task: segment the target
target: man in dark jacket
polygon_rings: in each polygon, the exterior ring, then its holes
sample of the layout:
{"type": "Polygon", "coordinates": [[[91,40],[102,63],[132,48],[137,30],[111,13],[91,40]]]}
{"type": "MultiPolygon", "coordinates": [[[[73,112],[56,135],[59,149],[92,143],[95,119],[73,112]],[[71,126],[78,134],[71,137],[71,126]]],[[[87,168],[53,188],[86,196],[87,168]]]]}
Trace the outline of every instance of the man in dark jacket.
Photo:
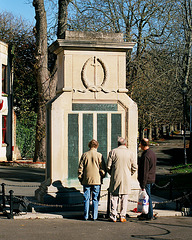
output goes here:
{"type": "Polygon", "coordinates": [[[139,219],[144,220],[149,220],[153,219],[153,210],[151,196],[151,188],[153,183],[155,183],[156,167],[156,161],[157,159],[155,154],[149,147],[149,140],[145,138],[141,140],[141,148],[143,151],[143,152],[138,164],[138,180],[140,184],[141,189],[143,190],[145,189],[149,197],[149,210],[148,214],[142,214],[139,216],[139,219]]]}

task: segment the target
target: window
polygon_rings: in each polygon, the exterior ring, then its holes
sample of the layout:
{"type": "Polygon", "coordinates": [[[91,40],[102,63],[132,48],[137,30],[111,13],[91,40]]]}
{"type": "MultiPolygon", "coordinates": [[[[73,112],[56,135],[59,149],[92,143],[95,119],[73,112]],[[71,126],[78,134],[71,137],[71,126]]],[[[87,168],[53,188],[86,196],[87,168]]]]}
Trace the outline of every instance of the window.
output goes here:
{"type": "Polygon", "coordinates": [[[7,67],[8,66],[2,65],[2,92],[5,93],[6,93],[7,89],[6,88],[6,79],[7,71],[7,67]]]}
{"type": "Polygon", "coordinates": [[[6,143],[6,128],[7,116],[4,116],[3,114],[2,119],[2,143],[6,143]]]}

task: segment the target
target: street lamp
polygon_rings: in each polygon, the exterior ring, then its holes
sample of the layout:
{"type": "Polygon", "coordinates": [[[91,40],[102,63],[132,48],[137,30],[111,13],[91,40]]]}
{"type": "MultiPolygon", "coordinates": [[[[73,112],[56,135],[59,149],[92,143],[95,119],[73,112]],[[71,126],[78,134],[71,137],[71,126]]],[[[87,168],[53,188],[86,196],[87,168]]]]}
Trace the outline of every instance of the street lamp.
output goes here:
{"type": "Polygon", "coordinates": [[[184,145],[184,163],[187,164],[187,159],[186,144],[186,111],[187,99],[187,95],[188,87],[186,83],[183,86],[183,127],[184,133],[183,137],[184,145]]]}

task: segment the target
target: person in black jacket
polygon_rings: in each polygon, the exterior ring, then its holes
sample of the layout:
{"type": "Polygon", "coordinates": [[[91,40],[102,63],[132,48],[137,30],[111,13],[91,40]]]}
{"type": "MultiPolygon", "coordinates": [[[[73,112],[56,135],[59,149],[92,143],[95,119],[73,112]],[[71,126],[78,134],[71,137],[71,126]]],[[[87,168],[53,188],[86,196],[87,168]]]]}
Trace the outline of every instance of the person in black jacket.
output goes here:
{"type": "Polygon", "coordinates": [[[143,152],[138,164],[138,179],[141,189],[143,190],[145,189],[149,197],[149,210],[148,214],[142,214],[138,216],[140,220],[149,220],[153,219],[153,210],[151,196],[151,188],[153,183],[155,183],[156,169],[156,163],[157,159],[155,154],[149,147],[149,141],[147,138],[143,138],[145,139],[142,139],[140,145],[143,152]]]}

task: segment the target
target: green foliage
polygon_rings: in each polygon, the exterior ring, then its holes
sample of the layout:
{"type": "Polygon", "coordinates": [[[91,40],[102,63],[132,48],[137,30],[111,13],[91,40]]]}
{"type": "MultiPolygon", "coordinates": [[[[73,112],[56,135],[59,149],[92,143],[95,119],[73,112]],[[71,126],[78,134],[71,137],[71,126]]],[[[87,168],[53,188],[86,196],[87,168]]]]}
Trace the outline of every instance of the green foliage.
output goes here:
{"type": "Polygon", "coordinates": [[[36,78],[34,69],[35,59],[34,55],[35,51],[35,40],[34,35],[32,30],[33,28],[30,23],[20,18],[15,17],[14,15],[8,12],[0,12],[0,40],[5,42],[9,44],[9,46],[14,45],[14,77],[13,88],[14,96],[14,106],[17,117],[21,118],[21,114],[24,112],[29,111],[29,112],[33,111],[37,112],[37,89],[36,78]]]}
{"type": "Polygon", "coordinates": [[[34,157],[35,145],[36,124],[36,120],[37,116],[35,112],[31,112],[31,113],[28,112],[27,114],[23,114],[22,117],[23,118],[17,119],[16,135],[16,139],[17,145],[20,151],[22,158],[32,158],[34,157]]]}
{"type": "Polygon", "coordinates": [[[14,46],[14,73],[13,90],[13,94],[14,102],[13,100],[14,110],[17,116],[16,137],[17,145],[20,151],[22,158],[33,158],[35,149],[36,118],[38,105],[37,89],[36,78],[34,69],[35,59],[34,55],[35,51],[35,40],[34,35],[32,29],[33,29],[32,25],[21,18],[19,18],[8,12],[0,12],[0,40],[5,42],[9,44],[9,46],[14,46]]]}
{"type": "Polygon", "coordinates": [[[192,173],[192,164],[188,164],[184,165],[180,165],[172,168],[171,171],[173,174],[180,173],[192,173]]]}

